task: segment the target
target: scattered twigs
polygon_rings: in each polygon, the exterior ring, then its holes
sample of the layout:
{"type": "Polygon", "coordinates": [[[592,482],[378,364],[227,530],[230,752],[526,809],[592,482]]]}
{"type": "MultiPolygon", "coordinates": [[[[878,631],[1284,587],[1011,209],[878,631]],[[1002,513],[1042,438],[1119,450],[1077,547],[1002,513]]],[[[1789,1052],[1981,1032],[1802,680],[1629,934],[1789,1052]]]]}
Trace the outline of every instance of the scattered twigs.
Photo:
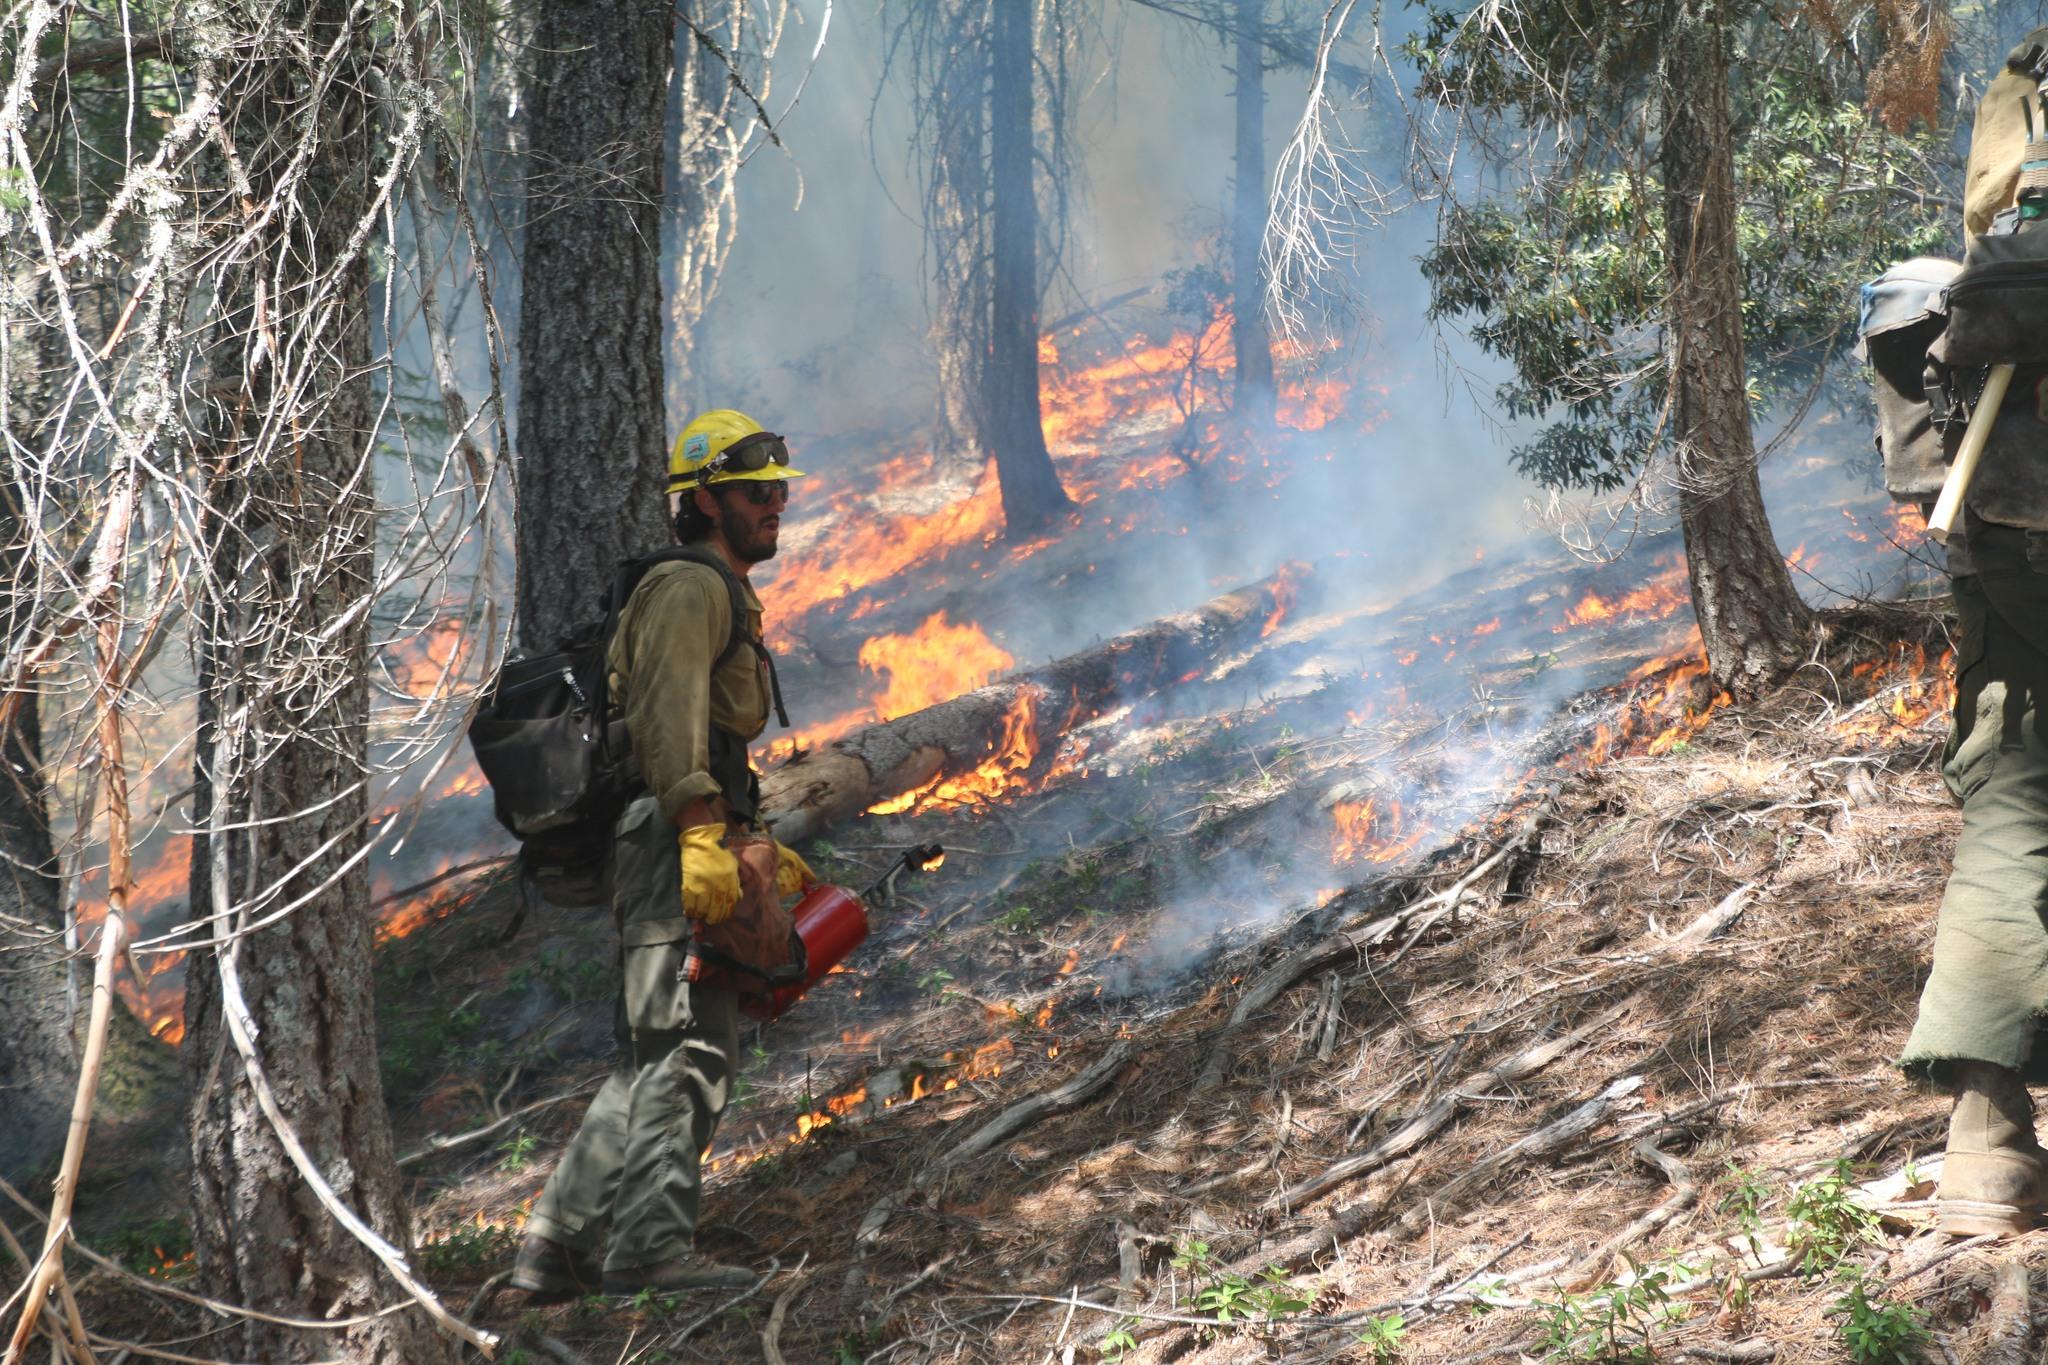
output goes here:
{"type": "Polygon", "coordinates": [[[451,1135],[445,1135],[432,1139],[422,1147],[398,1157],[397,1164],[401,1167],[485,1140],[530,1115],[586,1094],[601,1083],[602,1077],[589,1080],[571,1090],[527,1104],[482,1127],[451,1135]]]}
{"type": "Polygon", "coordinates": [[[1698,1186],[1688,1167],[1676,1158],[1662,1151],[1658,1144],[1676,1135],[1676,1130],[1668,1128],[1640,1139],[1630,1150],[1637,1158],[1661,1171],[1673,1188],[1673,1194],[1581,1259],[1582,1272],[1572,1288],[1577,1292],[1585,1291],[1602,1278],[1615,1255],[1642,1240],[1692,1206],[1698,1196],[1698,1186]]]}
{"type": "MultiPolygon", "coordinates": [[[[1301,947],[1275,963],[1250,984],[1213,1042],[1196,1085],[1198,1091],[1220,1084],[1229,1067],[1233,1040],[1248,1020],[1306,976],[1345,963],[1357,964],[1370,948],[1385,941],[1418,916],[1431,915],[1428,924],[1458,908],[1476,884],[1529,842],[1549,807],[1549,797],[1539,799],[1507,840],[1450,886],[1389,914],[1301,947]]],[[[1422,934],[1419,927],[1409,944],[1422,934]]]]}
{"type": "Polygon", "coordinates": [[[1280,1191],[1265,1202],[1266,1209],[1290,1209],[1299,1207],[1339,1185],[1375,1170],[1421,1145],[1443,1130],[1477,1096],[1524,1080],[1607,1027],[1634,1005],[1633,995],[1564,1034],[1541,1043],[1471,1075],[1365,1152],[1336,1162],[1317,1174],[1280,1191]]]}
{"type": "Polygon", "coordinates": [[[959,1253],[956,1251],[930,1261],[913,1277],[889,1293],[872,1312],[864,1315],[872,1325],[886,1321],[895,1304],[905,1295],[930,1280],[958,1257],[959,1253]]]}
{"type": "Polygon", "coordinates": [[[1617,1107],[1630,1099],[1643,1085],[1643,1076],[1633,1075],[1615,1081],[1559,1119],[1532,1132],[1506,1148],[1472,1164],[1465,1171],[1402,1215],[1400,1228],[1412,1235],[1428,1225],[1430,1220],[1450,1212],[1463,1197],[1504,1170],[1523,1161],[1553,1153],[1606,1121],[1617,1107]]]}
{"type": "MultiPolygon", "coordinates": [[[[1134,1044],[1121,1040],[1110,1047],[1094,1064],[1059,1086],[1017,1102],[920,1171],[910,1188],[919,1190],[968,1161],[996,1147],[1047,1117],[1086,1102],[1113,1080],[1133,1054],[1134,1044]]],[[[867,1212],[857,1230],[855,1244],[866,1247],[877,1242],[893,1211],[901,1205],[901,1193],[884,1194],[867,1212]]]]}
{"type": "Polygon", "coordinates": [[[1029,1097],[1013,1105],[942,1156],[916,1179],[919,1187],[1004,1142],[1047,1117],[1086,1102],[1108,1085],[1131,1057],[1135,1046],[1127,1040],[1112,1045],[1094,1064],[1058,1087],[1029,1097]]]}
{"type": "MultiPolygon", "coordinates": [[[[742,1302],[752,1297],[781,1271],[779,1260],[771,1259],[769,1268],[758,1277],[754,1284],[721,1302],[688,1323],[670,1338],[667,1349],[671,1352],[678,1351],[688,1339],[705,1326],[742,1302]]],[[[808,1261],[808,1253],[794,1269],[793,1273],[800,1272],[808,1261]]]]}
{"type": "Polygon", "coordinates": [[[1285,1147],[1293,1116],[1292,1092],[1282,1091],[1282,1110],[1276,1129],[1274,1144],[1264,1157],[1237,1169],[1208,1178],[1186,1187],[1182,1192],[1185,1196],[1195,1196],[1237,1181],[1266,1172],[1276,1166],[1285,1147]]]}
{"type": "Polygon", "coordinates": [[[1971,1289],[1989,1300],[1980,1316],[1981,1330],[1977,1337],[1978,1347],[1970,1356],[1971,1365],[2026,1365],[2035,1359],[2033,1346],[2034,1328],[2031,1314],[2029,1272],[2023,1259],[2015,1253],[1983,1252],[1959,1263],[1955,1273],[1968,1281],[1971,1289]]]}
{"type": "Polygon", "coordinates": [[[779,1342],[780,1331],[794,1297],[804,1286],[805,1282],[801,1279],[794,1279],[772,1303],[770,1312],[761,1332],[764,1365],[787,1365],[786,1359],[781,1352],[779,1342]]]}
{"type": "Polygon", "coordinates": [[[1744,914],[1757,887],[1756,883],[1745,883],[1729,893],[1718,903],[1673,937],[1673,944],[1695,945],[1713,941],[1728,931],[1744,914]]]}
{"type": "MultiPolygon", "coordinates": [[[[92,1116],[111,1015],[114,971],[125,947],[131,853],[127,772],[118,681],[122,672],[119,567],[125,557],[136,494],[134,469],[125,467],[93,558],[92,581],[105,584],[90,608],[95,621],[97,644],[100,777],[103,783],[108,831],[108,901],[95,960],[91,1011],[65,1147],[56,1181],[42,1251],[28,1277],[25,1301],[6,1353],[6,1365],[17,1365],[42,1313],[46,1294],[63,1280],[63,1253],[92,1116]]],[[[64,1297],[71,1349],[81,1361],[93,1358],[69,1292],[64,1297]]]]}

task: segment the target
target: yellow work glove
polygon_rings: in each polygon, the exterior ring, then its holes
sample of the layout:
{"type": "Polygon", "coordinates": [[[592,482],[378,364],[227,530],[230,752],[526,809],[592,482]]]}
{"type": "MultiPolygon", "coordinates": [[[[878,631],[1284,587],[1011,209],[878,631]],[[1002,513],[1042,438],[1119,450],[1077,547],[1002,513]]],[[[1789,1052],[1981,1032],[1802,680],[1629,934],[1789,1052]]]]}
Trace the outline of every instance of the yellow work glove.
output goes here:
{"type": "Polygon", "coordinates": [[[798,895],[817,883],[819,879],[803,858],[790,848],[777,844],[777,890],[783,896],[798,895]]]}
{"type": "Polygon", "coordinates": [[[729,918],[742,893],[737,857],[723,845],[724,825],[707,824],[684,829],[679,841],[683,909],[686,916],[714,926],[729,918]]]}

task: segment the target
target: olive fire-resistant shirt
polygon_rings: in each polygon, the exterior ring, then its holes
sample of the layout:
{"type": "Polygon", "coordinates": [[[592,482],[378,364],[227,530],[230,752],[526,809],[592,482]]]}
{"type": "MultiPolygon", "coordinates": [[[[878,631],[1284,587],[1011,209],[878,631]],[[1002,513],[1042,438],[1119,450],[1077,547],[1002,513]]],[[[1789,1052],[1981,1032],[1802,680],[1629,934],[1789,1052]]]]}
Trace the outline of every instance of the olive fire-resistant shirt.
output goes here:
{"type": "MultiPolygon", "coordinates": [[[[710,668],[730,638],[732,598],[717,571],[701,564],[675,560],[649,569],[624,607],[608,655],[612,695],[624,718],[647,787],[670,822],[690,799],[718,796],[721,787],[709,771],[710,726],[716,724],[749,742],[761,733],[770,714],[771,698],[766,666],[758,652],[742,643],[712,675],[710,668]]],[[[762,603],[744,579],[740,580],[749,618],[745,630],[759,640],[763,618],[762,603]]]]}

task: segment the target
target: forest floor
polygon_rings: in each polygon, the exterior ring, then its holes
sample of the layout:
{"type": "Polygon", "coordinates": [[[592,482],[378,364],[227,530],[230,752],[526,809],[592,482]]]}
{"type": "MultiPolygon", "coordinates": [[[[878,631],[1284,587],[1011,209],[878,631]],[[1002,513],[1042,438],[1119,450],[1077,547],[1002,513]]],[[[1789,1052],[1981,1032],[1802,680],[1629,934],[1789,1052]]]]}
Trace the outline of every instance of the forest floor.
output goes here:
{"type": "MultiPolygon", "coordinates": [[[[781,1023],[750,1038],[749,1074],[713,1157],[700,1248],[765,1272],[746,1294],[529,1307],[495,1286],[527,1207],[580,1114],[580,1102],[519,1106],[592,1085],[608,1061],[609,925],[538,910],[506,946],[487,904],[430,926],[387,951],[387,1049],[403,1150],[472,1131],[482,1136],[416,1161],[433,1282],[535,1361],[1126,1361],[1600,1359],[1824,1360],[1924,1337],[1926,1359],[1975,1359],[2034,1330],[2013,1265],[2048,1262],[2048,1236],[1957,1250],[1928,1227],[1947,1104],[1902,1085],[1893,1064],[1910,1024],[1958,817],[1938,774],[1941,708],[1907,708],[1929,684],[1868,666],[1941,630],[1925,616],[1850,624],[1820,667],[1751,706],[1725,706],[1656,755],[1622,744],[1589,763],[1584,736],[1635,702],[1609,693],[1535,739],[1558,759],[1418,865],[1371,867],[1280,921],[1218,931],[1172,960],[1140,949],[1184,910],[1184,882],[1161,867],[1281,860],[1327,756],[1253,732],[1227,754],[1175,750],[1171,800],[1101,791],[1124,835],[1023,858],[942,919],[920,904],[781,1023]],[[1200,815],[1169,824],[1195,768],[1207,768],[1200,815]]],[[[923,815],[914,826],[984,865],[1036,842],[1023,806],[999,817],[923,815]]],[[[855,843],[814,850],[828,875],[883,859],[899,844],[882,821],[855,843]]]]}

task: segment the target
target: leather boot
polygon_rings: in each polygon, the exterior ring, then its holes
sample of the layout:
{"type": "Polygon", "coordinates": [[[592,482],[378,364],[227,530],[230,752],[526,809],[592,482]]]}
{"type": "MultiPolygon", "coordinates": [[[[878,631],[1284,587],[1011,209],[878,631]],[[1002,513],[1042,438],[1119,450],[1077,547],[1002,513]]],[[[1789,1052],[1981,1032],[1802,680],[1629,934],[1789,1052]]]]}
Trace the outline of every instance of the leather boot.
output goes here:
{"type": "Polygon", "coordinates": [[[2048,1182],[2048,1154],[2035,1137],[2030,1096],[2019,1076],[2006,1068],[1983,1062],[1955,1063],[1956,1106],[1952,1114],[1945,1160],[1937,1194],[1940,1232],[1955,1236],[2018,1233],[2030,1230],[2043,1201],[2043,1185],[2048,1182]]]}
{"type": "Polygon", "coordinates": [[[694,1256],[646,1266],[604,1270],[602,1280],[604,1293],[608,1295],[633,1295],[643,1290],[683,1293],[699,1290],[745,1288],[760,1279],[753,1271],[694,1256]]]}
{"type": "Polygon", "coordinates": [[[595,1258],[582,1254],[534,1233],[529,1233],[523,1238],[509,1283],[510,1287],[525,1291],[534,1302],[550,1302],[600,1292],[601,1267],[595,1258]]]}

